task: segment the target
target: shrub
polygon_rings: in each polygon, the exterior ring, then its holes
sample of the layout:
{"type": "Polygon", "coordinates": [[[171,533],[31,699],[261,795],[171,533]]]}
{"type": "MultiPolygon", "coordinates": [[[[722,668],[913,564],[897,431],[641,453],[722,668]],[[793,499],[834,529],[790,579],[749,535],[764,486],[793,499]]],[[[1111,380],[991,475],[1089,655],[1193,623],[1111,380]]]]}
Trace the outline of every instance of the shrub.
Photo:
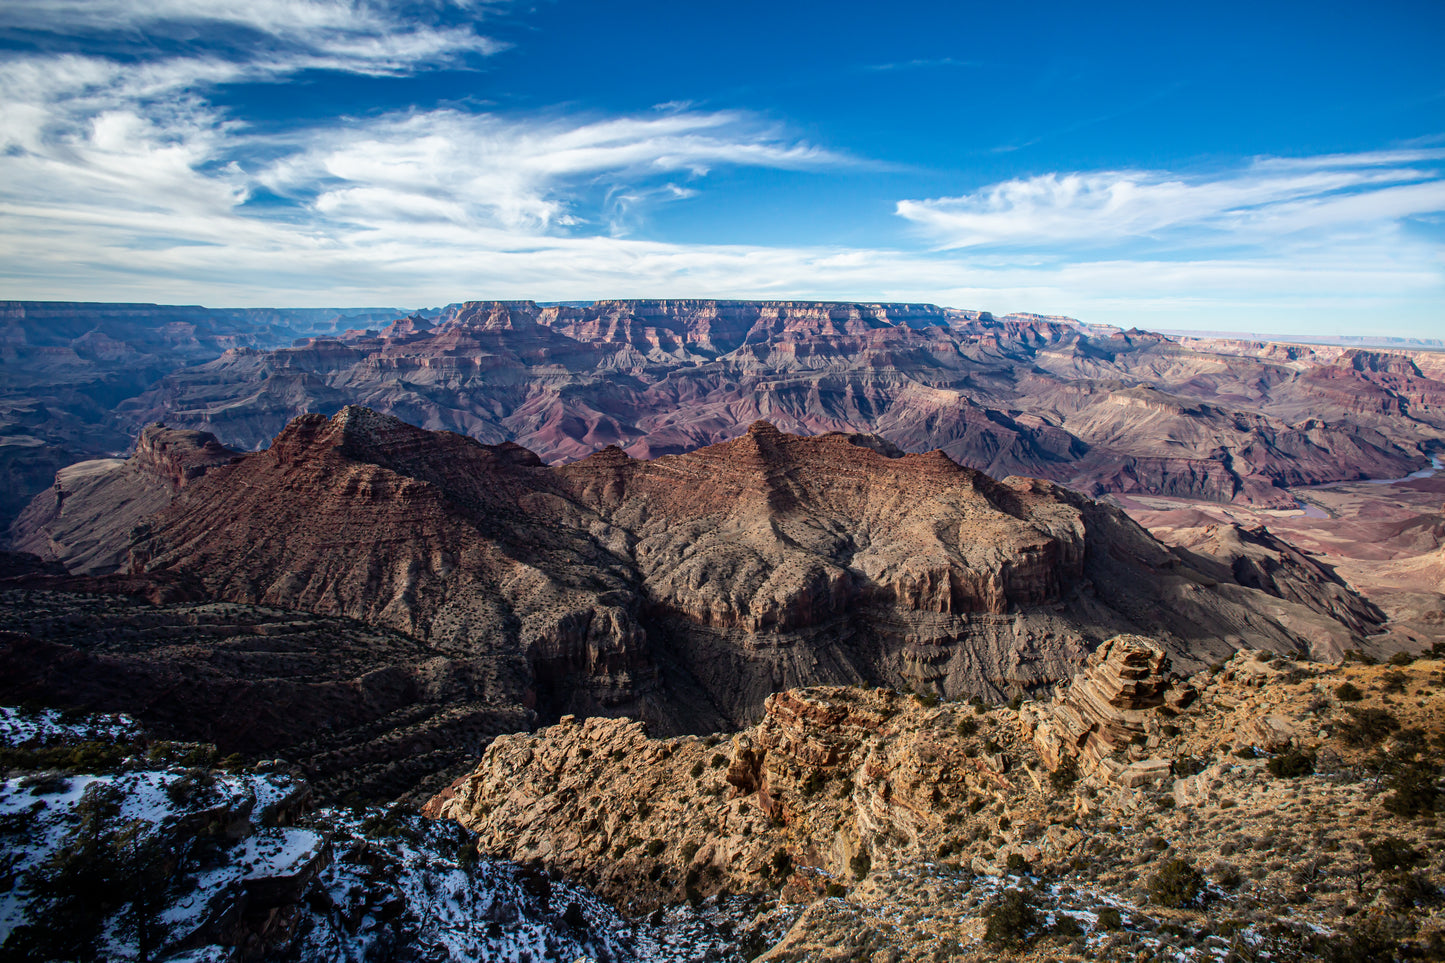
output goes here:
{"type": "Polygon", "coordinates": [[[1063,792],[1072,788],[1079,776],[1077,761],[1071,756],[1063,759],[1058,766],[1050,774],[1050,785],[1055,792],[1063,792]]]}
{"type": "Polygon", "coordinates": [[[846,896],[848,892],[847,887],[835,881],[830,881],[825,885],[824,896],[828,898],[842,898],[846,896]]]}
{"type": "Polygon", "coordinates": [[[1399,721],[1387,710],[1373,707],[1349,708],[1350,719],[1341,725],[1339,731],[1340,738],[1348,745],[1360,747],[1372,746],[1378,744],[1390,733],[1400,729],[1399,721]]]}
{"type": "Polygon", "coordinates": [[[956,726],[956,732],[958,736],[967,738],[976,734],[979,728],[979,724],[976,718],[967,718],[968,717],[959,720],[956,726]]]}
{"type": "Polygon", "coordinates": [[[1019,853],[1010,853],[1006,860],[1006,868],[1009,873],[1013,875],[1020,875],[1030,872],[1030,863],[1019,853]]]}
{"type": "Polygon", "coordinates": [[[654,839],[649,842],[646,847],[646,853],[649,858],[656,858],[662,854],[666,849],[667,843],[660,839],[654,839]]]}
{"type": "Polygon", "coordinates": [[[1388,693],[1401,693],[1405,692],[1409,677],[1403,672],[1397,669],[1387,673],[1382,676],[1383,690],[1388,693]]]}
{"type": "Polygon", "coordinates": [[[866,878],[871,870],[871,858],[868,852],[864,850],[861,850],[851,858],[849,862],[849,867],[855,879],[860,881],[866,878]]]}
{"type": "Polygon", "coordinates": [[[1204,888],[1205,879],[1194,866],[1182,857],[1166,861],[1162,867],[1148,879],[1147,887],[1151,903],[1170,908],[1180,908],[1188,906],[1199,900],[1204,888]]]}
{"type": "Polygon", "coordinates": [[[1393,654],[1387,661],[1389,665],[1398,666],[1407,666],[1412,664],[1415,660],[1415,656],[1408,652],[1402,651],[1393,654]]]}
{"type": "Polygon", "coordinates": [[[1079,923],[1073,916],[1058,912],[1052,931],[1054,935],[1066,939],[1073,939],[1083,935],[1083,929],[1079,923]]]}
{"type": "Polygon", "coordinates": [[[925,708],[932,708],[937,706],[940,700],[937,694],[930,692],[925,693],[919,693],[915,694],[915,698],[919,704],[925,708]]]}
{"type": "Polygon", "coordinates": [[[1020,709],[1024,700],[1022,693],[1015,693],[1008,702],[1008,709],[1016,711],[1020,709]]]}
{"type": "Polygon", "coordinates": [[[793,866],[793,861],[791,856],[785,849],[779,848],[774,853],[770,861],[770,874],[775,877],[785,877],[791,873],[793,866]]]}
{"type": "Polygon", "coordinates": [[[1029,940],[1031,930],[1037,923],[1037,917],[1024,892],[1017,889],[1008,889],[985,910],[986,925],[985,938],[988,942],[998,945],[1022,945],[1029,940]]]}
{"type": "Polygon", "coordinates": [[[1387,811],[1399,816],[1413,816],[1425,814],[1433,811],[1441,795],[1436,783],[1436,771],[1434,765],[1422,759],[1412,759],[1399,767],[1387,780],[1387,786],[1394,791],[1382,801],[1387,811]]]}
{"type": "Polygon", "coordinates": [[[1360,701],[1363,697],[1363,692],[1351,682],[1346,681],[1340,684],[1335,690],[1335,695],[1338,700],[1346,702],[1355,702],[1360,701]]]}
{"type": "Polygon", "coordinates": [[[1378,871],[1384,871],[1398,869],[1409,869],[1423,859],[1423,854],[1398,837],[1387,836],[1368,844],[1367,848],[1373,868],[1378,871]]]}
{"type": "Polygon", "coordinates": [[[1116,907],[1108,906],[1101,909],[1097,915],[1099,927],[1106,931],[1117,931],[1123,927],[1122,915],[1116,907]]]}
{"type": "Polygon", "coordinates": [[[1295,778],[1314,773],[1315,754],[1295,748],[1292,748],[1271,758],[1268,763],[1268,768],[1272,775],[1282,778],[1295,778]]]}
{"type": "Polygon", "coordinates": [[[702,761],[698,759],[689,770],[691,776],[695,779],[700,778],[704,771],[704,765],[702,761]]]}
{"type": "Polygon", "coordinates": [[[712,756],[710,762],[712,768],[721,768],[727,765],[727,758],[722,754],[719,753],[712,756]]]}

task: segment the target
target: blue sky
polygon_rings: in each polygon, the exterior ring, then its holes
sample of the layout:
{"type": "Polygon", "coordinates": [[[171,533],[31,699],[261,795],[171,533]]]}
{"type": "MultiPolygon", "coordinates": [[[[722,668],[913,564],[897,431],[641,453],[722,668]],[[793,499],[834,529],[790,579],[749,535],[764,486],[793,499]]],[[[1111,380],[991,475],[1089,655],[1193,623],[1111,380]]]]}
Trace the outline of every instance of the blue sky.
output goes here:
{"type": "Polygon", "coordinates": [[[1445,3],[978,4],[970,3],[682,3],[293,0],[6,0],[0,14],[0,297],[273,305],[435,305],[469,298],[735,297],[929,301],[958,307],[1068,314],[1090,321],[1150,327],[1291,333],[1445,335],[1445,3]]]}

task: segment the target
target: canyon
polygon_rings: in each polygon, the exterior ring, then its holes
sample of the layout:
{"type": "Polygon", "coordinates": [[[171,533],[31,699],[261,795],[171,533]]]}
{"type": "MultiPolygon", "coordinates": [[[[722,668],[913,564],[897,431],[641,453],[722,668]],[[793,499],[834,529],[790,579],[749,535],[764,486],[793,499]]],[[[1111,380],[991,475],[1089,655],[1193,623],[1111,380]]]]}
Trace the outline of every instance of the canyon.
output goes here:
{"type": "MultiPolygon", "coordinates": [[[[1445,801],[1433,753],[1445,737],[1445,475],[1428,470],[1445,452],[1445,352],[1152,334],[1035,315],[1004,316],[918,304],[690,301],[473,302],[409,313],[390,309],[232,312],[187,307],[5,303],[0,447],[10,551],[0,551],[0,826],[6,845],[3,951],[70,938],[42,920],[76,908],[46,882],[44,866],[71,867],[99,824],[115,855],[141,840],[210,886],[202,907],[181,875],[155,889],[167,906],[163,959],[584,957],[617,960],[1007,959],[1430,958],[1445,946],[1436,819],[1445,801]],[[92,720],[57,743],[42,732],[56,720],[92,720]],[[253,803],[280,792],[284,813],[253,803]]],[[[85,918],[93,942],[131,931],[115,897],[85,918]]]]}
{"type": "Polygon", "coordinates": [[[639,459],[678,453],[736,437],[757,419],[801,435],[836,431],[878,434],[909,453],[940,449],[959,463],[996,476],[1019,474],[1055,480],[1091,495],[1138,493],[1277,507],[1289,504],[1286,486],[1404,475],[1426,465],[1445,428],[1445,354],[1424,350],[1384,350],[1163,336],[1035,315],[1001,315],[918,304],[634,300],[572,305],[477,300],[409,314],[392,309],[235,311],[160,306],[5,302],[0,351],[6,373],[0,400],[0,463],[12,493],[0,506],[0,521],[7,522],[68,463],[123,453],[146,423],[211,432],[229,448],[263,448],[296,415],[362,404],[425,427],[455,431],[494,444],[512,440],[552,463],[574,461],[614,443],[639,459]]]}

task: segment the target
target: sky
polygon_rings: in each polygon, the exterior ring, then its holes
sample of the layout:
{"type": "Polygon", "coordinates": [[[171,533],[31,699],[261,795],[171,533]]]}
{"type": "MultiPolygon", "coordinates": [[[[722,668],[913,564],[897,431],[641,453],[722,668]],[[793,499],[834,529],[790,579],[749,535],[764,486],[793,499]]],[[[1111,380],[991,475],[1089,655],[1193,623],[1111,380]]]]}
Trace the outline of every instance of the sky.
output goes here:
{"type": "Polygon", "coordinates": [[[434,306],[468,299],[678,297],[916,301],[993,311],[1057,314],[1131,327],[1299,334],[1445,336],[1445,2],[978,3],[968,2],[694,3],[468,0],[5,0],[0,5],[0,298],[266,306],[434,306]]]}

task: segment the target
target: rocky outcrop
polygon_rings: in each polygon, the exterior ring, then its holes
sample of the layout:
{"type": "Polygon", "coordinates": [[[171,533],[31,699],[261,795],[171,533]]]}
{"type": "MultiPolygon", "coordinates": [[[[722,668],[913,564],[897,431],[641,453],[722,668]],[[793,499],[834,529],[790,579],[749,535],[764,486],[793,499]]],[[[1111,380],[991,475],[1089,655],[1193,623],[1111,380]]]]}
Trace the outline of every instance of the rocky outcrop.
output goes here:
{"type": "MultiPolygon", "coordinates": [[[[1290,653],[1318,643],[1292,629],[1324,619],[1304,605],[1204,572],[1157,542],[1122,513],[1044,481],[1013,477],[998,482],[937,452],[907,455],[877,437],[838,433],[808,439],[756,422],[742,438],[689,453],[643,462],[613,447],[575,464],[553,468],[516,445],[485,446],[458,434],[426,431],[367,409],[349,406],[332,418],[312,415],[295,420],[267,450],[238,459],[220,452],[206,474],[177,488],[166,506],[137,525],[114,507],[112,478],[140,475],[141,456],[105,472],[92,488],[66,496],[64,518],[76,522],[55,544],[114,546],[127,530],[129,578],[186,587],[187,598],[213,598],[354,619],[409,634],[450,658],[487,662],[498,700],[532,706],[547,720],[572,713],[639,715],[666,733],[736,727],[756,717],[768,695],[791,685],[862,682],[906,686],[943,696],[975,694],[996,698],[1061,681],[1102,636],[1148,631],[1186,668],[1228,656],[1244,640],[1290,653]]],[[[1339,648],[1359,647],[1347,626],[1336,625],[1339,648]]]]}
{"type": "Polygon", "coordinates": [[[34,499],[12,526],[11,539],[16,548],[61,564],[74,574],[87,575],[115,572],[125,564],[134,527],[167,506],[181,489],[205,475],[208,470],[235,462],[240,454],[224,447],[208,433],[151,425],[141,431],[131,458],[81,462],[59,471],[51,488],[34,499]]]}
{"type": "Polygon", "coordinates": [[[1041,758],[1052,771],[1069,759],[1115,784],[1131,787],[1170,779],[1172,770],[1168,759],[1147,756],[1147,750],[1159,744],[1157,710],[1168,699],[1178,705],[1193,695],[1186,690],[1170,690],[1168,657],[1151,639],[1135,636],[1118,636],[1103,643],[1089,658],[1083,670],[1042,711],[1032,734],[1041,758]]]}
{"type": "MultiPolygon", "coordinates": [[[[527,862],[586,885],[633,912],[683,901],[722,908],[724,892],[760,892],[803,908],[791,930],[764,958],[797,961],[865,950],[901,960],[1037,959],[1050,936],[1043,922],[1017,922],[1032,944],[984,942],[985,920],[1005,889],[1021,890],[1039,915],[1071,916],[1084,928],[1107,906],[1123,913],[1129,931],[1104,958],[1131,958],[1144,933],[1178,941],[1149,914],[1180,921],[1238,913],[1239,901],[1217,895],[1238,890],[1260,900],[1260,939],[1280,936],[1275,901],[1287,901],[1301,932],[1373,905],[1394,871],[1370,859],[1365,847],[1385,835],[1429,853],[1430,820],[1401,816],[1380,786],[1347,775],[1381,751],[1349,734],[1358,709],[1331,696],[1346,679],[1365,693],[1365,709],[1396,715],[1400,736],[1382,747],[1396,759],[1412,759],[1445,728],[1445,696],[1389,701],[1382,684],[1416,690],[1436,676],[1442,662],[1427,659],[1406,667],[1307,664],[1249,651],[1185,680],[1170,682],[1161,650],[1144,637],[1121,637],[1083,670],[1070,701],[989,708],[870,689],[818,688],[777,694],[759,724],[733,736],[654,739],[637,722],[568,718],[555,727],[496,740],[475,770],[428,803],[426,814],[474,829],[482,853],[527,862]],[[1036,735],[1062,703],[1086,720],[1090,739],[1148,751],[1147,760],[1115,773],[1105,766],[1051,772],[1036,735]],[[1211,898],[1181,909],[1150,895],[1150,879],[1175,859],[1205,874],[1211,898]]],[[[1421,930],[1441,927],[1439,918],[1401,903],[1421,930]]],[[[1419,881],[1439,879],[1439,861],[1421,856],[1419,881]]],[[[1088,936],[1101,944],[1117,938],[1101,927],[1088,936]]]]}
{"type": "MultiPolygon", "coordinates": [[[[1283,622],[1300,608],[1230,582],[1228,591],[1187,566],[1121,513],[1043,481],[1015,477],[998,482],[937,452],[907,455],[876,437],[838,433],[805,439],[756,422],[742,438],[683,455],[640,461],[615,448],[555,469],[518,445],[484,446],[458,434],[426,431],[361,407],[348,407],[331,419],[313,415],[295,420],[267,450],[211,469],[135,530],[127,576],[185,583],[203,596],[356,619],[406,633],[455,658],[488,660],[502,700],[532,705],[547,719],[569,712],[640,715],[665,731],[702,731],[746,724],[775,690],[801,684],[863,682],[910,686],[946,697],[969,692],[996,698],[1061,680],[1102,635],[1150,631],[1186,666],[1229,655],[1243,630],[1258,644],[1294,652],[1304,644],[1283,622]]],[[[85,498],[67,501],[78,519],[85,498]]]]}

